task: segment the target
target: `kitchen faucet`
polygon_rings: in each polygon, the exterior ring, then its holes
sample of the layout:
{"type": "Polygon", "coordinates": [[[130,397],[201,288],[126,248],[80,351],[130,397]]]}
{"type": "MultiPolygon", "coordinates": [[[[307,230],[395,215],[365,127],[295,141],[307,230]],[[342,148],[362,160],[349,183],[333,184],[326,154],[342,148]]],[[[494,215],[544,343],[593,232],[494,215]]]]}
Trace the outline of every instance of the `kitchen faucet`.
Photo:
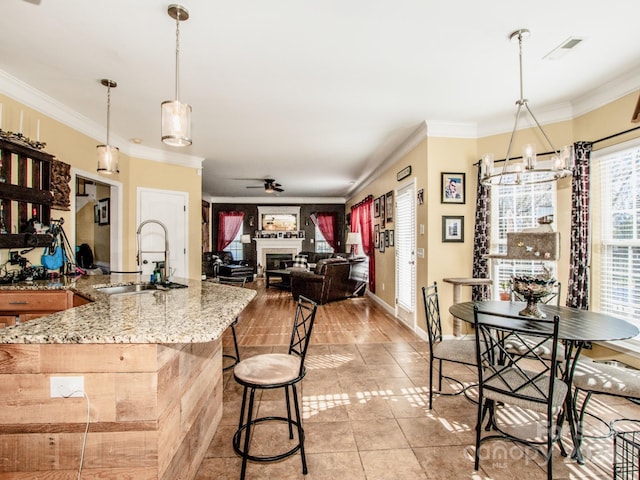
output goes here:
{"type": "Polygon", "coordinates": [[[169,246],[168,231],[165,225],[160,221],[152,219],[148,219],[139,224],[137,231],[137,255],[136,260],[141,270],[142,268],[142,253],[162,253],[162,251],[143,251],[141,241],[141,233],[143,226],[150,223],[154,223],[163,228],[165,244],[164,255],[164,273],[160,274],[162,275],[161,282],[169,281],[168,276],[170,275],[169,262],[169,246]]]}

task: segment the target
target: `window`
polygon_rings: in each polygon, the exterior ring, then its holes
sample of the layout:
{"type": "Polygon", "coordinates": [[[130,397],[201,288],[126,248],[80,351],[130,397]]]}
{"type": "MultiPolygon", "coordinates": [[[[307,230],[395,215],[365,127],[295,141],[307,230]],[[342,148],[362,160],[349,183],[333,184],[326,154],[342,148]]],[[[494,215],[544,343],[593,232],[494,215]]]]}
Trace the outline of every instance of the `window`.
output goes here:
{"type": "Polygon", "coordinates": [[[237,234],[233,240],[226,249],[228,251],[232,253],[234,260],[244,260],[243,253],[244,248],[241,240],[242,235],[243,233],[243,229],[241,225],[237,234]]]}
{"type": "MultiPolygon", "coordinates": [[[[503,186],[495,185],[491,187],[491,252],[495,254],[507,254],[506,237],[507,232],[518,232],[524,229],[538,226],[537,218],[556,212],[556,182],[511,186],[503,186]]],[[[498,299],[500,286],[508,283],[513,275],[538,274],[546,267],[554,276],[557,269],[556,262],[547,262],[512,260],[500,260],[492,262],[492,276],[494,280],[493,295],[494,299],[498,299]]]]}
{"type": "Polygon", "coordinates": [[[316,224],[315,229],[315,249],[316,253],[334,253],[334,250],[325,239],[321,232],[320,228],[316,224]]]}
{"type": "Polygon", "coordinates": [[[594,297],[592,303],[594,309],[620,317],[640,326],[640,141],[636,140],[617,147],[617,151],[606,149],[593,156],[592,192],[600,197],[599,210],[595,212],[595,219],[593,242],[599,242],[599,246],[594,246],[594,297]]]}

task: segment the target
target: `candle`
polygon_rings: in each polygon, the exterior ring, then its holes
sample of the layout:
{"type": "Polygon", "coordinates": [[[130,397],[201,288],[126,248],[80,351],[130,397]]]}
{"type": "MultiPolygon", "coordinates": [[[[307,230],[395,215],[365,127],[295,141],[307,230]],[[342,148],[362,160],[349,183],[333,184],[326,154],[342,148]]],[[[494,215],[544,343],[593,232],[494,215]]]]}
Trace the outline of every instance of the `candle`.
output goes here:
{"type": "Polygon", "coordinates": [[[19,133],[21,134],[23,130],[23,112],[21,109],[20,116],[19,133]]]}

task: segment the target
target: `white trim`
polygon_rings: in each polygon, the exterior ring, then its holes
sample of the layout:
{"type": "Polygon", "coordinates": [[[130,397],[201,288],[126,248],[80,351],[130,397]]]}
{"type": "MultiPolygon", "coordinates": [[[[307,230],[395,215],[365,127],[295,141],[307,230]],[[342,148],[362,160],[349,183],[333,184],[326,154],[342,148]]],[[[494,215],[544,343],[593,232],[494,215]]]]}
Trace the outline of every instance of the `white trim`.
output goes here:
{"type": "Polygon", "coordinates": [[[70,184],[74,186],[73,195],[71,195],[71,203],[70,207],[73,214],[73,221],[70,227],[70,243],[73,238],[73,245],[75,248],[76,234],[76,223],[75,219],[76,211],[76,198],[75,194],[76,176],[80,176],[104,184],[110,185],[110,270],[122,271],[123,234],[123,193],[122,182],[107,178],[94,172],[88,172],[71,166],[71,177],[70,184]]]}
{"type": "MultiPolygon", "coordinates": [[[[36,110],[69,127],[100,142],[104,142],[105,127],[82,115],[63,104],[0,69],[0,92],[16,101],[36,110]]],[[[196,168],[202,168],[204,157],[191,156],[137,145],[111,132],[110,137],[110,143],[119,147],[121,152],[126,155],[132,157],[196,168]]]]}
{"type": "Polygon", "coordinates": [[[202,199],[213,204],[227,203],[238,204],[279,204],[288,203],[295,204],[333,204],[337,203],[342,204],[346,203],[347,199],[343,197],[291,197],[283,198],[275,196],[271,197],[225,197],[211,196],[203,194],[202,199]]]}

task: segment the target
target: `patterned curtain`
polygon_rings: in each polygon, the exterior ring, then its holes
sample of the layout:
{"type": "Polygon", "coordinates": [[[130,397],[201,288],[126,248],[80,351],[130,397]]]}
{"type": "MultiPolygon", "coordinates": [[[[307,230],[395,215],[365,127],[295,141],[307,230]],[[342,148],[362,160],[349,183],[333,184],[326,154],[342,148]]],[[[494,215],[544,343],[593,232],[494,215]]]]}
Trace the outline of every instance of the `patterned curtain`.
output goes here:
{"type": "Polygon", "coordinates": [[[589,210],[590,162],[592,142],[576,142],[574,146],[575,156],[575,167],[572,180],[571,231],[570,260],[568,286],[566,306],[588,310],[589,300],[590,239],[589,210]]]}
{"type": "MultiPolygon", "coordinates": [[[[487,185],[483,185],[480,180],[480,165],[478,168],[475,220],[474,233],[473,258],[473,267],[472,278],[490,278],[489,265],[489,261],[488,256],[490,252],[490,235],[491,187],[487,185]]],[[[489,285],[472,286],[472,300],[478,301],[490,299],[491,295],[489,285]]]]}
{"type": "Polygon", "coordinates": [[[242,225],[244,216],[244,212],[228,212],[220,211],[218,215],[218,227],[217,250],[218,252],[222,252],[228,246],[229,246],[237,235],[242,225]]]}
{"type": "Polygon", "coordinates": [[[370,195],[361,202],[351,208],[351,232],[361,232],[362,243],[363,249],[369,260],[369,290],[375,294],[375,254],[372,223],[373,209],[373,196],[370,195]]]}

